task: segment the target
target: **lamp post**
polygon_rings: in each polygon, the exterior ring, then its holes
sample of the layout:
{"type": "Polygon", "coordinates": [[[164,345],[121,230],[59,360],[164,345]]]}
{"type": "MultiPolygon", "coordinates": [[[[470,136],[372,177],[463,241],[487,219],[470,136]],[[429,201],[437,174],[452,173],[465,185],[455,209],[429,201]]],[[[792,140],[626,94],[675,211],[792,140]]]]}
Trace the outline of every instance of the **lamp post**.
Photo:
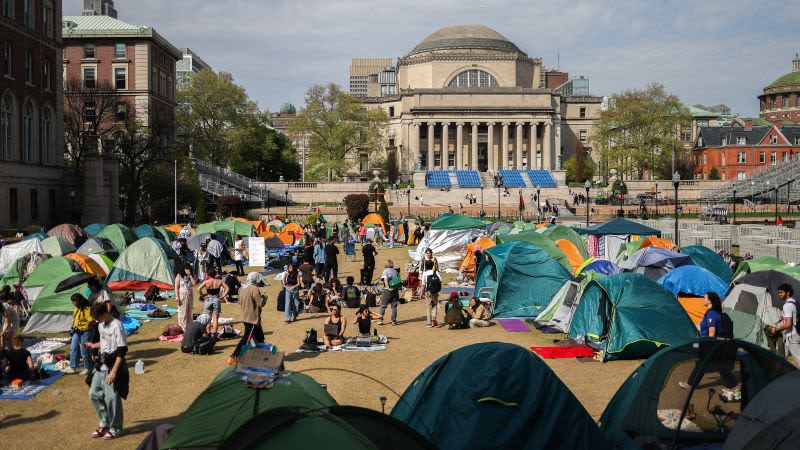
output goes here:
{"type": "Polygon", "coordinates": [[[174,160],[174,222],[172,223],[177,223],[177,209],[178,211],[177,204],[177,160],[174,160]]]}
{"type": "Polygon", "coordinates": [[[480,213],[481,217],[483,215],[484,207],[484,199],[483,194],[484,196],[483,188],[484,190],[482,183],[480,187],[481,197],[481,204],[480,213]]]}
{"type": "Polygon", "coordinates": [[[733,194],[733,206],[732,204],[733,212],[733,225],[737,224],[736,223],[736,189],[734,188],[732,192],[733,194]]]}
{"type": "Polygon", "coordinates": [[[498,220],[499,220],[501,213],[501,191],[503,184],[502,179],[500,175],[496,175],[495,178],[495,183],[497,188],[498,196],[497,216],[498,220]]]}
{"type": "Polygon", "coordinates": [[[655,184],[655,215],[657,219],[658,217],[658,181],[656,181],[655,184]]]}
{"type": "Polygon", "coordinates": [[[252,198],[252,184],[248,184],[248,206],[252,206],[253,199],[252,198]]]}
{"type": "Polygon", "coordinates": [[[773,223],[777,224],[778,222],[778,196],[779,186],[776,186],[774,190],[775,190],[775,222],[773,223]]]}
{"type": "Polygon", "coordinates": [[[288,221],[288,189],[286,189],[285,192],[285,215],[288,221]]]}
{"type": "Polygon", "coordinates": [[[267,194],[266,203],[268,214],[267,213],[268,219],[270,216],[270,192],[271,191],[267,190],[267,194]]]}
{"type": "Polygon", "coordinates": [[[378,210],[378,199],[379,191],[377,186],[375,189],[375,211],[377,214],[378,210]]]}
{"type": "Polygon", "coordinates": [[[675,194],[675,208],[674,231],[674,242],[678,245],[680,245],[679,236],[679,231],[678,222],[679,218],[678,213],[678,190],[680,183],[680,174],[676,171],[675,171],[672,178],[675,194]]]}
{"type": "Polygon", "coordinates": [[[537,217],[537,224],[541,223],[540,222],[541,215],[540,202],[540,193],[541,187],[537,183],[536,188],[536,193],[537,191],[536,197],[537,217]]]}
{"type": "Polygon", "coordinates": [[[586,193],[586,225],[588,228],[590,224],[589,207],[589,194],[591,186],[591,182],[587,179],[584,185],[586,193]]]}
{"type": "Polygon", "coordinates": [[[410,215],[410,194],[411,192],[410,187],[407,191],[407,214],[410,215]]]}

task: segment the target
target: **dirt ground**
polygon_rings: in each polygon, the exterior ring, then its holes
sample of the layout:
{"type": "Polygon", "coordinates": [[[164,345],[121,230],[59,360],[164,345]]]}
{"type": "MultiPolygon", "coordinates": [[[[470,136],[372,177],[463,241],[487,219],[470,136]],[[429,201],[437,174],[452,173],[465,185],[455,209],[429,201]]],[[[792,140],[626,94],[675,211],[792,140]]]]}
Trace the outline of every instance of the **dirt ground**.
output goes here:
{"type": "MultiPolygon", "coordinates": [[[[33,399],[26,401],[0,400],[0,446],[6,449],[27,448],[134,448],[152,428],[161,423],[175,422],[181,414],[226,365],[226,360],[237,341],[222,341],[212,356],[194,356],[181,353],[178,344],[158,341],[157,337],[165,324],[176,320],[147,322],[129,338],[128,362],[131,374],[130,395],[124,403],[124,435],[115,441],[105,442],[92,439],[88,435],[97,425],[96,415],[87,397],[87,387],[80,375],[66,375],[33,399]],[[138,359],[144,361],[146,372],[142,375],[133,374],[133,366],[138,359]]],[[[327,386],[329,391],[338,402],[381,410],[380,396],[387,397],[387,414],[404,390],[425,367],[446,353],[471,343],[493,341],[510,342],[524,347],[549,345],[563,335],[545,335],[536,331],[511,333],[496,324],[487,328],[450,331],[445,328],[425,328],[425,307],[418,301],[399,306],[399,324],[379,327],[381,333],[389,337],[390,342],[385,352],[336,352],[313,354],[292,354],[302,342],[306,330],[313,327],[321,332],[324,314],[302,314],[298,322],[286,324],[275,305],[280,283],[269,276],[270,286],[264,288],[269,300],[262,319],[267,341],[287,352],[287,370],[306,373],[327,386]]],[[[620,361],[608,363],[581,363],[574,359],[547,360],[547,363],[597,420],[616,389],[642,361],[620,361]]],[[[390,258],[397,262],[409,261],[407,248],[378,248],[378,269],[390,258]]],[[[351,274],[358,279],[361,257],[356,262],[340,260],[340,280],[351,274]]],[[[240,318],[240,307],[235,304],[223,304],[222,317],[240,318]]],[[[351,320],[354,310],[344,309],[345,316],[351,320]]],[[[445,275],[444,282],[451,281],[453,275],[445,275]]],[[[195,310],[202,308],[195,297],[195,310]]],[[[66,345],[59,352],[69,353],[66,345]]]]}

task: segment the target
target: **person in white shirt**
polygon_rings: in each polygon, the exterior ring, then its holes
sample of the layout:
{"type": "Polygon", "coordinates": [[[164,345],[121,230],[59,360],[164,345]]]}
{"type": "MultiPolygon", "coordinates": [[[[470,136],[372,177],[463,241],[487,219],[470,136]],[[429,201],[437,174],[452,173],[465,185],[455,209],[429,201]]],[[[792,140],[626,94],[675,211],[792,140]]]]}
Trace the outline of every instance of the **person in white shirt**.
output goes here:
{"type": "Polygon", "coordinates": [[[391,318],[392,325],[397,325],[397,308],[400,300],[399,297],[399,286],[391,287],[389,283],[392,278],[399,276],[399,272],[394,267],[393,261],[388,259],[383,272],[382,272],[379,280],[382,284],[384,289],[381,300],[379,312],[381,319],[380,325],[383,325],[383,315],[390,304],[392,309],[391,318]]]}
{"type": "Polygon", "coordinates": [[[244,275],[243,263],[245,249],[243,240],[240,235],[236,235],[234,245],[234,260],[236,267],[236,273],[239,277],[244,275]]]}
{"type": "Polygon", "coordinates": [[[791,356],[795,359],[795,364],[800,364],[800,334],[799,336],[796,329],[797,317],[797,303],[793,296],[793,288],[788,284],[783,284],[778,287],[777,295],[785,302],[782,309],[782,321],[774,326],[769,327],[769,333],[774,336],[782,332],[784,341],[785,355],[787,359],[791,356]]]}
{"type": "Polygon", "coordinates": [[[437,317],[438,315],[438,298],[441,287],[441,278],[435,265],[432,260],[426,260],[424,264],[425,271],[421,274],[422,288],[422,294],[421,298],[427,294],[428,298],[427,302],[426,317],[426,327],[430,328],[434,327],[438,327],[437,317]],[[431,283],[431,279],[434,275],[439,278],[438,287],[431,283]]]}

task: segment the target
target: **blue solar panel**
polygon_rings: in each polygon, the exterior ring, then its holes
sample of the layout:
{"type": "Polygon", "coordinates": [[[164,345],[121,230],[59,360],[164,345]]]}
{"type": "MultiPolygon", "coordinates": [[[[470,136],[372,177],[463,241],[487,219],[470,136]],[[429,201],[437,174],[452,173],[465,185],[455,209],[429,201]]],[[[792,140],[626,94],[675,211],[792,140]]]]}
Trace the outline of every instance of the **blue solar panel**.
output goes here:
{"type": "Polygon", "coordinates": [[[499,170],[499,173],[503,181],[503,186],[507,188],[521,188],[526,186],[524,179],[522,178],[521,171],[515,170],[499,170]]]}
{"type": "Polygon", "coordinates": [[[428,187],[441,188],[450,188],[451,184],[449,175],[448,171],[436,170],[431,170],[427,172],[427,181],[428,187]]]}
{"type": "Polygon", "coordinates": [[[531,180],[532,186],[548,187],[549,188],[556,187],[556,183],[552,177],[551,173],[546,170],[529,170],[526,171],[529,178],[531,180]]]}
{"type": "Polygon", "coordinates": [[[457,170],[455,172],[458,182],[459,187],[466,188],[477,188],[481,187],[481,182],[479,172],[475,170],[457,170]]]}

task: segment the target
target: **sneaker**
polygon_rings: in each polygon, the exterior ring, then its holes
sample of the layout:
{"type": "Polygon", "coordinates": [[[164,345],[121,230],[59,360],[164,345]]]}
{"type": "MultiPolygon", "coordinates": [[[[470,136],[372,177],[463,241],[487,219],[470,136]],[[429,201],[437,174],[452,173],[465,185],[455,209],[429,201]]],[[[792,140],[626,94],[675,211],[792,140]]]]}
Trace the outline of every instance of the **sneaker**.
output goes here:
{"type": "Polygon", "coordinates": [[[119,436],[118,434],[113,432],[109,429],[103,434],[102,439],[105,440],[112,440],[118,437],[119,436]]]}
{"type": "Polygon", "coordinates": [[[85,368],[79,372],[79,375],[84,376],[88,375],[89,371],[89,370],[85,368]]]}
{"type": "Polygon", "coordinates": [[[104,434],[108,431],[108,427],[99,427],[89,435],[93,438],[99,438],[104,436],[104,434]]]}
{"type": "Polygon", "coordinates": [[[227,365],[236,365],[237,363],[237,358],[230,356],[232,357],[228,357],[227,361],[227,365]]]}
{"type": "Polygon", "coordinates": [[[384,321],[383,323],[382,319],[379,323],[378,321],[378,325],[384,325],[384,321]]]}
{"type": "Polygon", "coordinates": [[[61,372],[65,374],[73,374],[77,373],[75,369],[71,367],[67,367],[61,370],[61,372]]]}
{"type": "Polygon", "coordinates": [[[679,381],[678,384],[682,389],[686,389],[687,390],[691,388],[691,386],[687,383],[683,381],[679,381]]]}
{"type": "Polygon", "coordinates": [[[397,321],[393,321],[392,324],[393,325],[398,325],[398,322],[397,321]]]}
{"type": "Polygon", "coordinates": [[[426,328],[432,328],[432,326],[429,322],[427,325],[426,323],[426,328]]]}

